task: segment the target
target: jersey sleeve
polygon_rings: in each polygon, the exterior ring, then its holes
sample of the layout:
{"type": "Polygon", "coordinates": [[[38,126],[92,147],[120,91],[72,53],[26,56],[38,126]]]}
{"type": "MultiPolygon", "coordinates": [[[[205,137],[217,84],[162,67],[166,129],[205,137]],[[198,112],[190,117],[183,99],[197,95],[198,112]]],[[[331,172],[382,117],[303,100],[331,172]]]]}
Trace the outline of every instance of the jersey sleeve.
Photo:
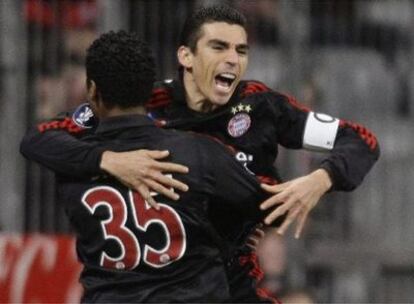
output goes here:
{"type": "Polygon", "coordinates": [[[332,180],[333,184],[332,190],[337,190],[350,191],[354,189],[362,183],[363,179],[373,166],[380,156],[380,148],[377,139],[373,133],[361,125],[342,120],[340,120],[338,131],[333,149],[327,157],[323,159],[320,166],[328,172],[332,180]]]}
{"type": "Polygon", "coordinates": [[[100,147],[98,143],[89,143],[81,140],[81,138],[90,134],[93,130],[96,123],[94,120],[92,112],[86,104],[83,104],[74,111],[62,113],[50,120],[42,122],[28,131],[23,138],[20,145],[20,152],[28,159],[35,161],[48,168],[58,173],[66,175],[75,176],[95,175],[100,173],[99,165],[104,149],[100,147]]]}
{"type": "Polygon", "coordinates": [[[332,190],[347,191],[351,191],[361,184],[363,179],[378,159],[380,154],[379,144],[374,134],[362,125],[332,117],[328,115],[314,112],[306,107],[301,105],[292,97],[273,92],[267,95],[268,101],[271,107],[275,117],[274,121],[276,125],[278,143],[287,148],[297,149],[302,148],[317,151],[327,152],[326,156],[321,162],[320,167],[325,169],[329,174],[333,183],[332,190]]]}

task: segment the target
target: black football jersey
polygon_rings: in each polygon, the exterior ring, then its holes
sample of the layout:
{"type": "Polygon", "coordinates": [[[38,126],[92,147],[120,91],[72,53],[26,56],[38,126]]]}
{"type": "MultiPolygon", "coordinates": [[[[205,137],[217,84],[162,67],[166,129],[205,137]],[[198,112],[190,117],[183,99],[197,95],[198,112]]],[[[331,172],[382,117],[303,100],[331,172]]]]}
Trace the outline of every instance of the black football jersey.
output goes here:
{"type": "Polygon", "coordinates": [[[347,121],[334,118],[324,114],[314,112],[297,102],[293,97],[271,90],[262,83],[255,81],[242,81],[228,103],[212,112],[206,113],[195,112],[187,107],[184,96],[184,90],[181,83],[176,81],[158,82],[147,105],[147,111],[153,119],[165,121],[167,127],[194,131],[214,136],[223,142],[235,148],[236,158],[257,175],[274,178],[277,182],[280,178],[274,165],[278,154],[278,145],[291,149],[307,148],[313,150],[329,152],[319,166],[327,170],[333,182],[333,190],[349,191],[357,187],[379,157],[379,146],[375,135],[362,125],[347,121]],[[331,129],[331,134],[324,134],[324,131],[331,129]]]}
{"type": "MultiPolygon", "coordinates": [[[[164,127],[192,131],[210,135],[231,147],[235,158],[247,169],[261,178],[264,183],[280,183],[280,177],[274,164],[277,158],[279,145],[291,149],[299,149],[303,148],[327,152],[319,166],[328,171],[333,183],[332,190],[349,191],[358,186],[379,157],[379,146],[375,135],[362,125],[315,112],[303,106],[292,97],[272,90],[257,81],[241,81],[228,104],[208,113],[195,112],[187,107],[182,83],[178,81],[163,81],[155,85],[152,96],[146,105],[149,117],[156,122],[165,121],[164,127]]],[[[105,149],[95,143],[87,143],[77,139],[93,131],[96,125],[96,121],[87,105],[82,105],[74,112],[64,113],[60,116],[49,121],[43,122],[26,134],[21,145],[21,151],[25,156],[42,164],[57,172],[68,173],[74,176],[97,175],[100,171],[99,165],[101,154],[105,149]]],[[[227,216],[231,211],[223,206],[224,210],[216,209],[211,217],[217,229],[229,240],[238,239],[240,244],[256,222],[232,222],[232,218],[227,216]]],[[[233,284],[232,277],[240,277],[240,273],[256,274],[261,272],[248,270],[256,263],[244,264],[243,269],[238,268],[237,264],[231,263],[229,281],[235,296],[234,301],[256,302],[268,296],[250,297],[250,294],[264,294],[255,290],[255,279],[246,283],[236,279],[233,284]],[[253,291],[249,292],[249,285],[253,291]]],[[[239,260],[237,256],[229,259],[239,260]]]]}
{"type": "Polygon", "coordinates": [[[236,162],[224,147],[208,138],[182,132],[157,128],[148,117],[133,115],[114,117],[101,122],[94,135],[83,137],[83,141],[97,144],[102,148],[120,151],[139,149],[167,149],[172,152],[169,160],[187,165],[190,169],[189,174],[174,176],[189,185],[190,191],[180,194],[180,201],[173,201],[161,196],[156,198],[160,203],[160,211],[151,208],[138,193],[129,190],[111,177],[103,175],[80,179],[64,175],[60,175],[58,185],[59,201],[64,203],[66,211],[77,236],[77,254],[85,267],[80,278],[85,290],[83,301],[106,302],[223,302],[231,299],[222,254],[230,243],[224,242],[210,221],[208,216],[210,208],[226,206],[232,210],[232,221],[258,220],[262,217],[257,204],[266,197],[255,178],[236,162]]]}

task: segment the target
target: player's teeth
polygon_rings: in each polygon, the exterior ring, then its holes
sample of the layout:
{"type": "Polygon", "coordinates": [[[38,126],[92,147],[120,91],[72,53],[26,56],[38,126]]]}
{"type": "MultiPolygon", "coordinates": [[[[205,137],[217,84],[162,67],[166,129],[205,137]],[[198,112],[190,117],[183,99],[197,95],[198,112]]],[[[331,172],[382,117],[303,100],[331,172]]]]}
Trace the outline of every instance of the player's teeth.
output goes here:
{"type": "Polygon", "coordinates": [[[226,78],[233,80],[235,79],[235,75],[227,73],[223,73],[218,75],[221,77],[226,78]]]}

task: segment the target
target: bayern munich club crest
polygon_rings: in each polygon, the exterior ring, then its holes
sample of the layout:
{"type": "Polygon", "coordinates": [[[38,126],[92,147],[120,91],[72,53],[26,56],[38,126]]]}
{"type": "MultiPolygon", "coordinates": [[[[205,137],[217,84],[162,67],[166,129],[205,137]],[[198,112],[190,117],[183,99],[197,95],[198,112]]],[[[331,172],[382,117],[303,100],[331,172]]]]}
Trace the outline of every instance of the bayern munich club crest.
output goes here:
{"type": "Polygon", "coordinates": [[[246,133],[250,127],[251,123],[251,119],[249,115],[246,113],[239,113],[230,119],[230,120],[228,124],[227,130],[229,134],[233,137],[239,137],[246,133]]]}

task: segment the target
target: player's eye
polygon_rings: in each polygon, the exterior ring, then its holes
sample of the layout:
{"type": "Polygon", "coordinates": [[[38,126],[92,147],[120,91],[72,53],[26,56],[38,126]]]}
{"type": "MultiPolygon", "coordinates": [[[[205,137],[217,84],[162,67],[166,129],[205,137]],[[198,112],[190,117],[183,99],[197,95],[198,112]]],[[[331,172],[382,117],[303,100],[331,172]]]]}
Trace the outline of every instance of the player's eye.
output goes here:
{"type": "Polygon", "coordinates": [[[246,47],[239,47],[241,48],[237,48],[236,50],[239,55],[248,55],[248,48],[246,47]]]}
{"type": "Polygon", "coordinates": [[[224,46],[220,45],[213,45],[212,48],[216,50],[224,50],[224,46]]]}

